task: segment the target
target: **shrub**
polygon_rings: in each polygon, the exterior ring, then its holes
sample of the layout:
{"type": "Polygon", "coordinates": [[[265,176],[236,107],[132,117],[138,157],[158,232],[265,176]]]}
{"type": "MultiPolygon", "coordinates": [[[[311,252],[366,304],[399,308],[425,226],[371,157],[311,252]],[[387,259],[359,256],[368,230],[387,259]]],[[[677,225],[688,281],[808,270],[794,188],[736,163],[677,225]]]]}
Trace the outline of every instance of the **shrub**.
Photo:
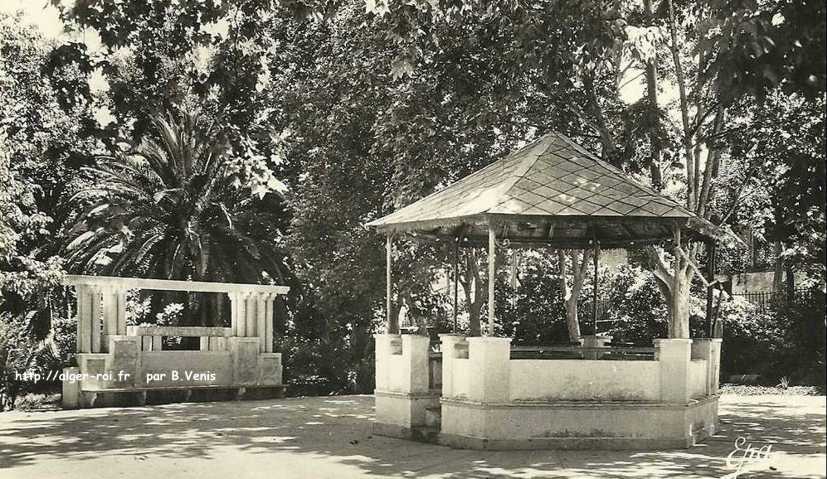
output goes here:
{"type": "Polygon", "coordinates": [[[18,395],[28,392],[48,391],[57,387],[58,382],[54,372],[59,371],[67,365],[73,351],[75,338],[73,321],[60,318],[52,321],[53,329],[45,338],[39,339],[31,333],[35,311],[22,315],[13,315],[6,313],[0,313],[0,409],[13,409],[18,395]],[[42,378],[35,382],[34,377],[42,378]]]}
{"type": "Polygon", "coordinates": [[[619,341],[650,345],[655,338],[666,338],[669,311],[651,273],[639,267],[628,265],[621,265],[610,277],[606,288],[609,311],[608,316],[612,322],[608,332],[612,336],[614,341],[619,341]]]}
{"type": "Polygon", "coordinates": [[[779,326],[776,316],[773,312],[763,312],[755,306],[742,298],[735,297],[721,302],[718,318],[723,324],[723,339],[721,357],[721,378],[734,374],[757,374],[766,379],[776,374],[776,361],[783,346],[783,331],[779,326]]]}
{"type": "Polygon", "coordinates": [[[557,272],[556,263],[544,257],[527,257],[517,286],[514,290],[504,281],[499,281],[495,290],[496,311],[498,334],[513,337],[513,344],[526,345],[537,345],[568,342],[568,335],[565,320],[565,310],[557,272]]]}
{"type": "Polygon", "coordinates": [[[778,327],[783,333],[783,341],[775,360],[776,371],[789,376],[792,382],[801,384],[825,386],[825,295],[822,290],[815,288],[797,296],[792,302],[773,304],[774,314],[778,327]]]}
{"type": "Polygon", "coordinates": [[[69,336],[66,340],[58,338],[67,322],[60,319],[57,312],[62,298],[60,284],[62,273],[58,259],[53,258],[46,263],[25,259],[25,272],[0,272],[0,410],[14,407],[16,397],[21,393],[46,388],[49,384],[34,382],[26,373],[46,378],[47,372],[61,369],[70,355],[69,345],[73,345],[73,336],[69,336]],[[61,344],[68,348],[62,352],[61,344]]]}
{"type": "Polygon", "coordinates": [[[775,385],[786,376],[788,384],[824,385],[825,355],[824,315],[825,311],[824,293],[816,289],[788,301],[784,300],[773,303],[768,310],[762,310],[742,298],[735,298],[721,302],[719,318],[723,323],[723,338],[721,364],[721,374],[723,379],[732,374],[759,374],[766,385],[775,385]]]}

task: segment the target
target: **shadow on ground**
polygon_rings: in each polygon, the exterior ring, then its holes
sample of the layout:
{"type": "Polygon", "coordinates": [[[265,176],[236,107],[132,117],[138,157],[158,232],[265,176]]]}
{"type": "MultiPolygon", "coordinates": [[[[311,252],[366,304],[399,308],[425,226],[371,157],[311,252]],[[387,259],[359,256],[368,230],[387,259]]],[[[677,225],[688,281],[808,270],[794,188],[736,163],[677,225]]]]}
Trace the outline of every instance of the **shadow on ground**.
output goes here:
{"type": "Polygon", "coordinates": [[[137,408],[0,414],[0,477],[143,477],[150,467],[154,477],[244,478],[249,477],[441,477],[466,478],[515,477],[721,477],[734,471],[726,467],[726,457],[732,450],[735,439],[740,436],[757,446],[772,444],[771,462],[762,471],[746,473],[740,477],[823,477],[825,452],[825,397],[723,397],[721,409],[722,432],[703,444],[687,450],[634,452],[624,451],[509,451],[497,452],[460,450],[375,436],[371,431],[373,399],[370,395],[319,398],[292,398],[266,401],[177,404],[137,408]]]}

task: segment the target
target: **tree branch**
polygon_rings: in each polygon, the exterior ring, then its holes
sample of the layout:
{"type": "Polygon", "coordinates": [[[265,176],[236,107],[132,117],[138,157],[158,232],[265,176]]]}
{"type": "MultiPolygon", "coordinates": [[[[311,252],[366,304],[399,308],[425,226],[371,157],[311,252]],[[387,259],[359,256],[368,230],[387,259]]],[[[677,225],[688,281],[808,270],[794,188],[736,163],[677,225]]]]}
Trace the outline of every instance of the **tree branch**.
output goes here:
{"type": "Polygon", "coordinates": [[[726,222],[737,210],[741,196],[747,184],[752,178],[756,169],[756,165],[753,165],[748,172],[746,177],[739,187],[733,200],[732,204],[728,210],[723,216],[719,223],[720,224],[725,224],[726,222]]]}

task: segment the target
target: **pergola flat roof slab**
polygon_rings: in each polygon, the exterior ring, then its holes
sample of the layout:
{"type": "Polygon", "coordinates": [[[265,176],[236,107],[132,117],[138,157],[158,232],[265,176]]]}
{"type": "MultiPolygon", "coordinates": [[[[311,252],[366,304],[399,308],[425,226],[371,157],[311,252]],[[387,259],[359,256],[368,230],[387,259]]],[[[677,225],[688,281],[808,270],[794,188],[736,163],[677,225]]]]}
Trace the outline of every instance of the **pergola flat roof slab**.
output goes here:
{"type": "Polygon", "coordinates": [[[77,275],[67,275],[64,280],[64,284],[75,286],[86,286],[163,291],[177,291],[215,293],[269,293],[279,295],[287,294],[291,288],[284,286],[277,286],[253,284],[191,281],[124,277],[77,275]]]}

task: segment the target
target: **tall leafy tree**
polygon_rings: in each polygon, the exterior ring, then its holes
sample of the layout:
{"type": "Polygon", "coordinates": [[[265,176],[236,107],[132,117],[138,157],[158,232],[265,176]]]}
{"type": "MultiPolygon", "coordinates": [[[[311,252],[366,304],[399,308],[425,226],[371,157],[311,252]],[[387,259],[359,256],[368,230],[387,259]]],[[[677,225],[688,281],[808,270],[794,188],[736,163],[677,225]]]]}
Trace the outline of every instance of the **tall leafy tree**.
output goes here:
{"type": "MultiPolygon", "coordinates": [[[[387,34],[401,44],[424,37],[439,37],[441,31],[430,24],[446,23],[456,28],[483,17],[492,28],[518,33],[509,73],[528,78],[531,85],[547,85],[549,91],[567,95],[561,104],[578,115],[597,134],[602,157],[633,172],[640,169],[634,162],[647,159],[651,164],[667,154],[679,168],[674,171],[667,192],[683,200],[688,208],[704,218],[714,218],[716,211],[716,190],[722,187],[718,179],[730,121],[726,111],[734,101],[780,83],[788,88],[817,88],[823,84],[823,29],[823,4],[813,1],[795,5],[784,2],[716,2],[696,4],[670,1],[635,3],[618,1],[546,2],[528,5],[505,2],[465,2],[413,3],[392,0],[368,3],[368,7],[384,20],[387,34]],[[645,72],[648,93],[644,101],[629,109],[620,108],[618,80],[624,77],[624,57],[636,61],[631,67],[645,72]],[[672,105],[659,105],[656,92],[664,87],[676,90],[678,98],[672,105]],[[623,145],[648,146],[650,154],[621,155],[623,145]],[[805,14],[811,15],[802,31],[793,31],[786,23],[805,14]],[[619,119],[631,115],[645,120],[643,130],[619,119]],[[540,82],[544,73],[557,81],[540,82]],[[812,44],[812,56],[800,46],[812,44]],[[740,65],[740,75],[733,75],[733,65],[740,65]],[[569,93],[574,86],[583,93],[569,93]]],[[[674,249],[674,255],[655,249],[651,250],[653,272],[671,310],[670,337],[689,337],[688,294],[699,246],[684,244],[674,249]]],[[[663,182],[657,169],[650,168],[656,187],[663,182]]],[[[417,56],[404,51],[399,56],[404,60],[417,56]]]]}
{"type": "MultiPolygon", "coordinates": [[[[67,348],[59,348],[55,333],[61,312],[58,288],[62,272],[61,258],[56,255],[60,247],[60,222],[66,214],[65,202],[77,186],[74,178],[86,154],[97,142],[85,134],[91,118],[89,109],[81,105],[67,110],[61,107],[58,93],[41,70],[51,45],[35,28],[25,25],[19,17],[0,14],[0,145],[0,407],[13,407],[15,396],[22,384],[15,374],[34,368],[59,365],[60,355],[68,353],[67,348]]],[[[82,77],[76,70],[68,69],[62,73],[67,83],[77,82],[82,77]]]]}
{"type": "Polygon", "coordinates": [[[778,88],[761,99],[749,98],[732,107],[738,127],[733,133],[731,155],[728,160],[734,164],[731,182],[744,185],[722,197],[722,220],[734,225],[750,225],[756,240],[762,243],[771,242],[778,246],[776,261],[776,289],[783,292],[781,274],[787,269],[788,286],[792,286],[793,270],[806,271],[824,287],[825,241],[825,166],[824,157],[825,127],[824,122],[825,102],[823,97],[810,99],[801,93],[785,93],[784,89],[778,88]]]}

